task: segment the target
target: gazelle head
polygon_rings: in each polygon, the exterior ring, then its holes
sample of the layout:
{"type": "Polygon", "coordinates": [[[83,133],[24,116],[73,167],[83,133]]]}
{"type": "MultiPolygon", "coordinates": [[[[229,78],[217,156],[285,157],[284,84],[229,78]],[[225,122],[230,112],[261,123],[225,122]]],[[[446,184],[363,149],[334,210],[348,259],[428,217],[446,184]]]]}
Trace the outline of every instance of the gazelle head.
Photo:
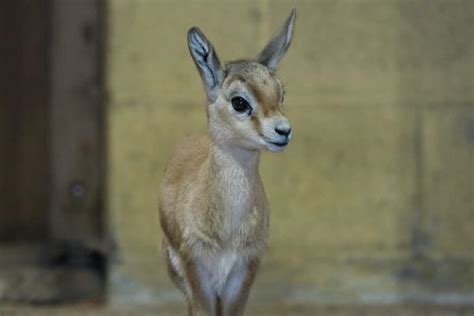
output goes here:
{"type": "Polygon", "coordinates": [[[281,29],[254,60],[238,60],[227,63],[225,67],[222,67],[214,48],[201,31],[195,27],[191,28],[188,33],[188,44],[191,55],[200,73],[206,92],[208,100],[207,114],[210,135],[213,141],[219,144],[237,147],[248,150],[267,149],[274,152],[282,151],[290,141],[292,135],[290,123],[283,113],[284,90],[280,80],[274,75],[277,67],[291,42],[296,14],[294,8],[281,29]]]}

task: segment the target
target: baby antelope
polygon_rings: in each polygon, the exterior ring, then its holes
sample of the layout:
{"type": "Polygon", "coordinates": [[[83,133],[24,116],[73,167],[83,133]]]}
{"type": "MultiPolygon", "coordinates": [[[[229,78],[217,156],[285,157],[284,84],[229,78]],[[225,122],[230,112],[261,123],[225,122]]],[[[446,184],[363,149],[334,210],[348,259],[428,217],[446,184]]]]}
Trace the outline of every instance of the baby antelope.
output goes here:
{"type": "Polygon", "coordinates": [[[197,67],[203,82],[207,97],[208,135],[191,136],[179,144],[166,169],[161,187],[159,204],[161,225],[164,235],[163,242],[170,276],[179,289],[185,294],[190,315],[242,315],[248,295],[265,248],[268,234],[269,212],[268,203],[258,168],[261,149],[266,149],[273,152],[280,152],[288,145],[292,136],[290,125],[282,110],[284,95],[283,86],[275,74],[278,65],[291,43],[296,15],[294,8],[282,28],[254,60],[249,59],[233,61],[222,67],[214,47],[197,27],[190,28],[187,36],[190,53],[197,67]]]}

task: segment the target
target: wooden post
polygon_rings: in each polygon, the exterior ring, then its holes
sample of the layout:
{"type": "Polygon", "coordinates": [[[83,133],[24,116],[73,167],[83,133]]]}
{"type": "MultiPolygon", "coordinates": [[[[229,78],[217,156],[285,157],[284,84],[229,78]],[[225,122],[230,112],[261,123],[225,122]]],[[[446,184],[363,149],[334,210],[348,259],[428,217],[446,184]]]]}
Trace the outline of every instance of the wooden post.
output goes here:
{"type": "Polygon", "coordinates": [[[53,261],[60,266],[77,268],[88,273],[95,274],[102,280],[97,282],[97,287],[91,287],[73,276],[68,282],[78,290],[71,297],[93,297],[104,291],[106,268],[105,224],[104,197],[104,165],[106,148],[105,141],[102,68],[103,24],[103,8],[100,0],[88,0],[74,1],[52,0],[52,45],[50,53],[51,63],[51,110],[50,117],[51,167],[50,216],[51,238],[53,242],[53,261]]]}
{"type": "Polygon", "coordinates": [[[52,167],[51,212],[51,232],[53,240],[85,247],[100,248],[102,244],[104,228],[104,184],[103,177],[105,146],[103,131],[104,117],[102,82],[101,29],[101,8],[98,0],[65,1],[53,0],[51,63],[51,163],[52,167]]]}

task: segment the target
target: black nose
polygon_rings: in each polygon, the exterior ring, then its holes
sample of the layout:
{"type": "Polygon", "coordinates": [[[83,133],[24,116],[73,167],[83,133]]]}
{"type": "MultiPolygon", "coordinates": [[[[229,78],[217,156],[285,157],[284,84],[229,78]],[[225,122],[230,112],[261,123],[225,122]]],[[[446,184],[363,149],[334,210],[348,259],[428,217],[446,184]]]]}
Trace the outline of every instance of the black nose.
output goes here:
{"type": "Polygon", "coordinates": [[[275,130],[279,135],[288,136],[291,132],[291,128],[275,128],[275,130]]]}

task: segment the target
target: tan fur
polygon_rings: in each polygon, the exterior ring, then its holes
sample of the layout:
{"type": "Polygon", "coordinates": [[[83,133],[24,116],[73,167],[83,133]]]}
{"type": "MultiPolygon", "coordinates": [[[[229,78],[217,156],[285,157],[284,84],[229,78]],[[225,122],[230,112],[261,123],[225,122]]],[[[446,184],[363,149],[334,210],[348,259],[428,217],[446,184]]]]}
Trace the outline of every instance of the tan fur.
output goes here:
{"type": "MultiPolygon", "coordinates": [[[[226,314],[240,314],[242,310],[265,247],[268,234],[268,203],[258,171],[259,152],[242,153],[237,150],[233,152],[211,144],[207,135],[189,137],[180,144],[165,173],[160,198],[160,218],[165,237],[165,248],[171,246],[181,258],[185,276],[189,281],[182,280],[171,267],[170,272],[172,278],[185,293],[195,315],[207,315],[213,308],[203,304],[210,299],[204,298],[195,271],[195,258],[212,257],[229,250],[235,251],[248,275],[238,298],[230,303],[226,314]],[[238,192],[239,197],[235,196],[229,197],[230,191],[238,192]],[[190,287],[191,293],[187,293],[186,287],[190,287]],[[244,200],[237,200],[240,196],[244,200]],[[183,285],[186,281],[190,285],[183,285]]],[[[211,299],[211,304],[215,304],[211,299]]]]}
{"type": "MultiPolygon", "coordinates": [[[[268,203],[258,169],[261,148],[280,152],[291,138],[289,124],[282,113],[283,87],[272,71],[255,61],[243,60],[229,63],[223,71],[222,81],[217,91],[211,90],[214,78],[209,76],[202,79],[211,82],[209,89],[213,99],[206,109],[208,117],[208,134],[188,137],[179,144],[166,169],[162,183],[159,202],[161,227],[164,233],[163,245],[166,255],[169,273],[172,279],[185,295],[188,303],[190,315],[241,315],[265,248],[268,235],[269,213],[268,203]],[[232,100],[236,95],[247,98],[253,109],[247,113],[241,113],[232,108],[232,100]],[[283,126],[289,135],[283,136],[274,130],[283,126]],[[273,142],[281,143],[284,139],[285,144],[276,146],[273,142]]],[[[207,52],[215,54],[199,33],[195,30],[191,37],[193,48],[199,51],[198,57],[207,52]]],[[[216,56],[212,67],[220,66],[216,56]]],[[[292,26],[294,13],[287,24],[292,26]]]]}

